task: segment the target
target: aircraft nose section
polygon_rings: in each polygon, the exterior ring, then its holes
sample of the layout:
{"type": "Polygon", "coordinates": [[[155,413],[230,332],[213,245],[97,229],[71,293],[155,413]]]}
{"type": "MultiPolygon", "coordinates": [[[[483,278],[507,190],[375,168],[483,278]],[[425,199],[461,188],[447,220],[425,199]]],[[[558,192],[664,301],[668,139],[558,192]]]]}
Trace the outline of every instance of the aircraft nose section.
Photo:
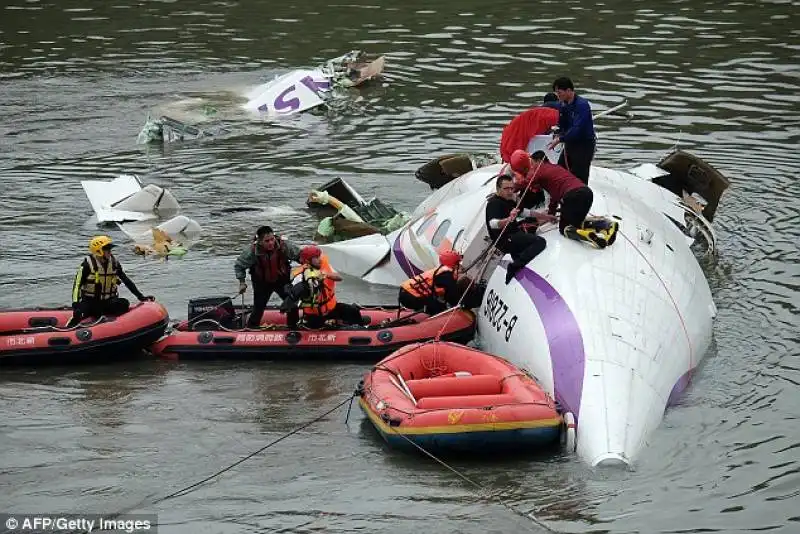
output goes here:
{"type": "Polygon", "coordinates": [[[645,447],[654,429],[658,426],[666,405],[666,398],[637,370],[610,362],[587,361],[583,400],[577,424],[577,454],[592,467],[629,467],[639,452],[645,447]]]}

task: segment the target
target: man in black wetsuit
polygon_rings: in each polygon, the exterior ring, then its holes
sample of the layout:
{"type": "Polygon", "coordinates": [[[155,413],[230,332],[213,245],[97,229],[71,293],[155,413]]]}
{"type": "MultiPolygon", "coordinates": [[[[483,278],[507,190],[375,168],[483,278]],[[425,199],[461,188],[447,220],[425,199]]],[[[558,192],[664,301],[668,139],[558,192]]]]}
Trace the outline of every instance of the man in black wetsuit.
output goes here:
{"type": "Polygon", "coordinates": [[[500,251],[511,255],[512,261],[507,270],[505,283],[508,284],[515,274],[546,248],[546,240],[537,234],[524,231],[517,222],[517,216],[521,214],[524,218],[533,217],[540,221],[551,221],[556,219],[544,213],[533,212],[529,209],[518,209],[513,179],[507,175],[499,175],[496,181],[496,192],[488,198],[486,209],[486,224],[489,236],[500,251]]]}

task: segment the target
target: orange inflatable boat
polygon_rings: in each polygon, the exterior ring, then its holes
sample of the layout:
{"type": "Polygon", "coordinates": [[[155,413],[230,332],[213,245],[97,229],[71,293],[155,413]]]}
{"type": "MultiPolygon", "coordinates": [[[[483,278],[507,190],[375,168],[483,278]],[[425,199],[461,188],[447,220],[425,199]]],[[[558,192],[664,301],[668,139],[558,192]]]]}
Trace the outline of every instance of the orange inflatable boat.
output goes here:
{"type": "Polygon", "coordinates": [[[267,306],[259,329],[242,329],[242,313],[249,312],[250,307],[233,306],[227,298],[205,299],[205,306],[190,304],[190,319],[177,324],[150,349],[155,356],[170,360],[277,359],[306,359],[338,361],[347,360],[377,361],[407,344],[437,338],[465,343],[473,339],[475,328],[475,315],[469,310],[455,308],[433,316],[394,306],[376,307],[365,306],[360,309],[361,314],[369,320],[368,324],[355,326],[339,324],[317,329],[300,328],[291,330],[286,323],[286,315],[280,313],[277,307],[267,306]],[[197,316],[197,310],[208,308],[197,316]]]}
{"type": "Polygon", "coordinates": [[[382,437],[393,447],[415,449],[413,442],[429,451],[452,452],[485,452],[489,450],[532,449],[558,443],[565,428],[554,402],[529,376],[505,360],[469,347],[448,342],[428,342],[406,346],[383,360],[367,373],[360,385],[360,406],[382,437]]]}
{"type": "Polygon", "coordinates": [[[85,319],[76,328],[65,328],[73,313],[71,308],[0,310],[0,364],[26,365],[44,363],[66,364],[77,362],[102,362],[117,358],[133,355],[148,347],[163,335],[169,320],[168,313],[162,305],[155,302],[145,302],[132,305],[129,311],[119,317],[104,317],[99,320],[92,318],[85,319]]]}

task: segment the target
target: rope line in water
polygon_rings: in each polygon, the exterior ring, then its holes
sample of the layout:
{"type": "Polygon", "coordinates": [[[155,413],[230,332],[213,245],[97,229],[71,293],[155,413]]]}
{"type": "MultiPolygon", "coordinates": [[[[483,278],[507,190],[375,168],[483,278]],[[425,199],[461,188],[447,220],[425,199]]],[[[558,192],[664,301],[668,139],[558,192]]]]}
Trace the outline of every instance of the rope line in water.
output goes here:
{"type": "MultiPolygon", "coordinates": [[[[309,421],[284,434],[266,445],[235,462],[195,483],[180,489],[170,494],[150,501],[154,494],[149,495],[143,499],[136,503],[112,514],[106,515],[106,519],[114,519],[126,514],[146,504],[154,505],[176,497],[187,495],[200,486],[241,464],[265,450],[302,430],[321,420],[352,400],[355,395],[351,394],[344,400],[329,410],[309,421]]],[[[76,533],[84,534],[88,531],[73,531],[76,533]]]]}
{"type": "Polygon", "coordinates": [[[176,497],[186,495],[198,487],[241,464],[276,444],[321,420],[349,402],[353,398],[352,394],[329,410],[298,427],[286,433],[257,450],[249,454],[237,461],[197,482],[183,488],[168,495],[155,500],[150,504],[157,504],[176,497]]]}
{"type": "Polygon", "coordinates": [[[423,453],[481,492],[486,492],[488,500],[494,500],[498,502],[513,513],[530,521],[549,532],[557,533],[558,531],[549,526],[541,520],[535,517],[533,512],[526,513],[513,506],[500,497],[501,492],[493,493],[487,488],[478,483],[437,457],[426,449],[395,429],[396,428],[389,426],[395,433],[410,443],[423,453]]]}

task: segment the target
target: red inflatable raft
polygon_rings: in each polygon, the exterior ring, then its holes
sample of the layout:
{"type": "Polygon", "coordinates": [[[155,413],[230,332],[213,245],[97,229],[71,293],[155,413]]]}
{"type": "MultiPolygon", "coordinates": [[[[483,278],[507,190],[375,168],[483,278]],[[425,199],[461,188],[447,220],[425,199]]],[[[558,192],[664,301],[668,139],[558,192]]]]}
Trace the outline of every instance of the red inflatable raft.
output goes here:
{"type": "Polygon", "coordinates": [[[281,359],[367,360],[373,362],[410,343],[433,339],[438,335],[443,339],[466,343],[474,337],[475,317],[471,311],[457,308],[432,316],[396,307],[361,307],[361,315],[369,317],[369,324],[362,326],[332,325],[323,329],[309,329],[302,327],[291,331],[286,325],[286,316],[275,307],[265,309],[261,329],[235,329],[232,325],[241,325],[241,307],[237,305],[235,318],[225,329],[216,320],[206,319],[195,321],[191,327],[187,320],[175,325],[170,333],[154,344],[151,350],[155,355],[168,359],[281,359]]]}
{"type": "Polygon", "coordinates": [[[73,314],[70,308],[10,310],[0,311],[0,364],[28,364],[49,363],[62,364],[80,362],[102,362],[117,358],[133,355],[148,347],[163,335],[169,321],[168,313],[163,306],[155,302],[133,304],[128,312],[118,317],[105,317],[100,320],[88,318],[74,328],[65,328],[73,314]]]}
{"type": "Polygon", "coordinates": [[[485,452],[489,450],[532,449],[558,443],[565,428],[553,400],[526,374],[503,359],[466,346],[443,342],[432,342],[410,345],[399,350],[379,363],[366,375],[360,387],[360,406],[382,437],[393,447],[415,449],[414,443],[429,451],[452,452],[485,452]]]}

